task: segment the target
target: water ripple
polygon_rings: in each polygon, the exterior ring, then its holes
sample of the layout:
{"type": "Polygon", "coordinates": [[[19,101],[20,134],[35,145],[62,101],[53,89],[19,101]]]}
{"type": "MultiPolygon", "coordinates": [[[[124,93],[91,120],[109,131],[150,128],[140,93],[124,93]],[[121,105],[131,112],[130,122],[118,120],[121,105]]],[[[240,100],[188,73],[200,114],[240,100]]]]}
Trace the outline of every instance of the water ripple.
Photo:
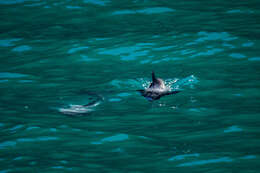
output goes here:
{"type": "Polygon", "coordinates": [[[112,102],[120,102],[122,100],[119,98],[110,98],[109,101],[112,102]]]}
{"type": "Polygon", "coordinates": [[[17,73],[4,72],[0,72],[0,78],[8,78],[6,79],[11,78],[21,78],[29,76],[28,75],[17,73]]]}
{"type": "Polygon", "coordinates": [[[29,51],[33,48],[30,46],[26,45],[23,45],[16,47],[12,49],[12,51],[17,52],[22,52],[29,51]]]}
{"type": "Polygon", "coordinates": [[[244,131],[239,127],[234,125],[234,126],[229,127],[228,129],[224,130],[224,133],[239,132],[244,131]]]}
{"type": "Polygon", "coordinates": [[[153,50],[158,51],[164,51],[175,47],[177,46],[165,46],[163,47],[153,48],[153,50]]]}
{"type": "Polygon", "coordinates": [[[17,139],[17,142],[30,142],[43,141],[47,141],[58,140],[59,138],[58,137],[48,136],[39,136],[41,137],[33,138],[21,138],[17,139]]]}
{"type": "Polygon", "coordinates": [[[191,56],[191,57],[204,56],[208,56],[213,55],[217,53],[225,51],[223,50],[225,49],[215,48],[210,50],[209,50],[205,52],[200,52],[191,56]]]}
{"type": "Polygon", "coordinates": [[[153,8],[148,8],[136,10],[121,10],[113,12],[112,15],[119,15],[134,14],[157,14],[162,13],[175,12],[175,10],[167,7],[151,7],[153,8]]]}
{"type": "Polygon", "coordinates": [[[138,13],[151,14],[164,13],[169,12],[173,12],[176,10],[166,7],[154,7],[152,8],[147,8],[139,10],[137,10],[138,13]]]}
{"type": "Polygon", "coordinates": [[[39,0],[0,0],[0,4],[5,5],[10,5],[23,3],[29,1],[41,1],[39,0]]]}
{"type": "Polygon", "coordinates": [[[83,7],[75,6],[71,6],[69,5],[65,7],[68,9],[81,9],[83,7]]]}
{"type": "Polygon", "coordinates": [[[247,59],[250,61],[260,61],[260,57],[253,57],[251,58],[247,59]]]}
{"type": "Polygon", "coordinates": [[[70,48],[72,49],[68,50],[68,54],[72,54],[83,50],[86,49],[90,48],[87,46],[81,46],[83,47],[70,48]]]}
{"type": "Polygon", "coordinates": [[[174,156],[168,159],[170,161],[175,161],[184,159],[188,157],[198,157],[201,155],[197,153],[193,153],[195,154],[187,154],[174,156]]]}
{"type": "Polygon", "coordinates": [[[129,138],[127,134],[118,134],[116,135],[104,138],[100,141],[104,142],[110,142],[123,141],[129,138]]]}
{"type": "Polygon", "coordinates": [[[21,40],[23,39],[17,38],[10,38],[12,39],[8,39],[0,40],[0,47],[10,47],[16,45],[13,43],[21,40]]]}
{"type": "Polygon", "coordinates": [[[6,141],[1,143],[0,144],[0,149],[6,148],[7,147],[11,147],[16,145],[16,142],[14,141],[6,141]]]}
{"type": "Polygon", "coordinates": [[[241,159],[255,159],[257,157],[254,155],[249,155],[245,156],[239,158],[241,159]]]}
{"type": "Polygon", "coordinates": [[[34,126],[32,126],[25,129],[29,131],[35,129],[39,129],[41,127],[34,126]]]}
{"type": "Polygon", "coordinates": [[[197,166],[202,165],[216,163],[227,162],[231,162],[234,160],[228,157],[221,157],[223,158],[213,159],[205,160],[195,161],[184,163],[178,165],[178,167],[182,167],[193,166],[197,166]]]}
{"type": "Polygon", "coordinates": [[[127,93],[120,93],[118,94],[117,95],[117,96],[122,97],[127,97],[133,94],[127,93]]]}
{"type": "Polygon", "coordinates": [[[109,3],[111,2],[108,0],[85,0],[82,2],[96,5],[104,6],[108,4],[109,3]]]}
{"type": "Polygon", "coordinates": [[[13,131],[14,131],[18,129],[20,129],[24,127],[24,125],[17,125],[13,127],[8,130],[13,131]]]}
{"type": "Polygon", "coordinates": [[[218,40],[227,41],[231,41],[237,39],[237,37],[231,36],[229,33],[225,32],[206,32],[202,31],[197,34],[200,36],[202,36],[195,41],[197,42],[212,41],[218,40]]]}
{"type": "Polygon", "coordinates": [[[118,142],[123,141],[128,139],[130,137],[126,134],[118,134],[113,136],[107,137],[106,137],[100,140],[101,141],[91,142],[91,144],[102,144],[104,142],[118,142]]]}
{"type": "Polygon", "coordinates": [[[245,10],[237,9],[233,9],[226,12],[230,14],[234,14],[239,13],[237,14],[246,13],[254,13],[254,11],[250,10],[245,10]]]}
{"type": "Polygon", "coordinates": [[[34,7],[41,6],[46,4],[46,2],[38,2],[40,3],[36,3],[24,5],[25,6],[30,7],[34,7]]]}
{"type": "Polygon", "coordinates": [[[242,46],[245,47],[251,47],[255,44],[252,42],[246,42],[248,43],[243,43],[242,46]]]}
{"type": "Polygon", "coordinates": [[[229,56],[233,58],[240,59],[247,57],[246,56],[242,54],[238,53],[231,53],[229,56]]]}

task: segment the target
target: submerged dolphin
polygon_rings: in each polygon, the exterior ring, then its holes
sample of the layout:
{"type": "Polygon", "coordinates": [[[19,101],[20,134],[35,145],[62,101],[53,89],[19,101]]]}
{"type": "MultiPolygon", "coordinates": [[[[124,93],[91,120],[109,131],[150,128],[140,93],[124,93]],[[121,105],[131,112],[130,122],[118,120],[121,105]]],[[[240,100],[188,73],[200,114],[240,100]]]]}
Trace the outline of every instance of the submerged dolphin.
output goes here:
{"type": "MultiPolygon", "coordinates": [[[[96,107],[101,104],[101,103],[104,99],[103,96],[92,93],[87,92],[88,96],[89,94],[89,103],[82,105],[71,104],[69,105],[65,108],[59,108],[59,112],[64,113],[62,114],[77,116],[83,116],[81,115],[89,113],[95,110],[95,106],[96,107]]],[[[86,92],[84,92],[85,93],[86,95],[86,92]]]]}
{"type": "Polygon", "coordinates": [[[140,92],[142,96],[144,96],[147,100],[151,101],[160,99],[163,96],[174,94],[175,94],[181,91],[172,91],[168,88],[165,85],[164,81],[162,79],[158,78],[156,78],[154,72],[152,72],[152,81],[148,88],[144,90],[136,90],[140,92]]]}

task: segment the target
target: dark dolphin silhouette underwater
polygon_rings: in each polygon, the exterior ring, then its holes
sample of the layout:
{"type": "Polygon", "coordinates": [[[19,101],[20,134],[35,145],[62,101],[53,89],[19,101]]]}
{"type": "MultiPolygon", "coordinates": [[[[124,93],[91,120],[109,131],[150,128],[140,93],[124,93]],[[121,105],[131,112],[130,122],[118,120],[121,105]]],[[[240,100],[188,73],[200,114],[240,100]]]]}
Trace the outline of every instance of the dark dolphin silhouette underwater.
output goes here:
{"type": "Polygon", "coordinates": [[[152,73],[152,81],[148,88],[146,89],[138,90],[136,90],[140,92],[142,96],[144,96],[148,101],[152,101],[157,100],[164,96],[169,95],[176,94],[180,92],[181,91],[172,91],[168,88],[165,85],[164,81],[162,79],[158,78],[155,77],[155,73],[153,71],[152,73]]]}

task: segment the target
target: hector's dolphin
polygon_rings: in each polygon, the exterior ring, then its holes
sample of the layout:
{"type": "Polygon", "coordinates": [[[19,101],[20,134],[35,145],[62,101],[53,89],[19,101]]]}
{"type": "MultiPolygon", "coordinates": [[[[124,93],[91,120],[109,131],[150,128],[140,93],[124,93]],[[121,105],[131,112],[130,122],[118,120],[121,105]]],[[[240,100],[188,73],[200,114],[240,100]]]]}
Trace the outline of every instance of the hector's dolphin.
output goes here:
{"type": "Polygon", "coordinates": [[[170,88],[167,88],[163,80],[159,78],[156,78],[154,72],[152,72],[152,81],[148,88],[144,90],[136,90],[140,92],[142,96],[144,96],[147,100],[151,101],[160,99],[163,96],[174,94],[175,94],[181,91],[171,91],[170,88]]]}

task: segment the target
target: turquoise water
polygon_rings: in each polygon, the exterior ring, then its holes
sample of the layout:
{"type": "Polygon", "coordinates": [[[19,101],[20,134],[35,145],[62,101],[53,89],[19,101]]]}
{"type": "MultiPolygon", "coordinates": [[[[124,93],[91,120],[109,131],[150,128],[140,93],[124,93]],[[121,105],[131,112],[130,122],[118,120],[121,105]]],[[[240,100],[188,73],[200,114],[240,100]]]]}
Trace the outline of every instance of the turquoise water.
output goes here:
{"type": "Polygon", "coordinates": [[[21,0],[0,0],[0,59],[0,110],[1,114],[0,127],[0,172],[133,172],[193,172],[228,173],[232,172],[255,173],[260,172],[260,107],[260,92],[259,87],[260,69],[260,2],[256,0],[244,1],[201,1],[189,0],[185,1],[117,0],[81,0],[77,1],[65,0],[61,1],[21,0]],[[167,86],[182,91],[176,95],[166,96],[155,102],[149,102],[134,90],[149,86],[152,69],[160,77],[166,80],[167,86]]]}

